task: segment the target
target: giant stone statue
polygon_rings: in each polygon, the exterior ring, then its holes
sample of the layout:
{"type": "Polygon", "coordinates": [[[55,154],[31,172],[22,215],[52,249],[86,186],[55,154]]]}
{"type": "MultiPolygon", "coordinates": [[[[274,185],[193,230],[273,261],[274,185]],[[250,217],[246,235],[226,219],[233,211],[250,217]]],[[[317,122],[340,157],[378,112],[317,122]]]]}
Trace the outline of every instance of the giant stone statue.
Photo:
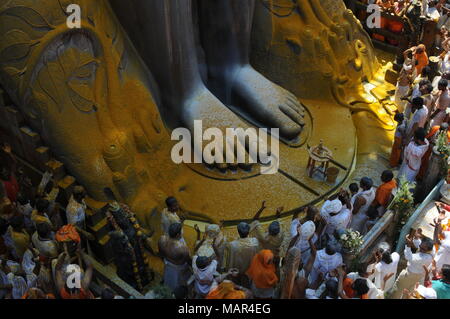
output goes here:
{"type": "Polygon", "coordinates": [[[115,200],[127,203],[138,215],[143,225],[153,223],[157,218],[150,212],[161,210],[166,196],[175,196],[191,218],[215,222],[225,220],[231,224],[249,218],[258,203],[264,200],[272,207],[284,206],[289,213],[306,204],[317,202],[351,177],[353,170],[373,170],[378,156],[388,150],[393,123],[388,111],[368,96],[361,81],[379,85],[383,81],[370,39],[359,22],[340,0],[20,0],[0,2],[0,82],[18,107],[28,125],[38,132],[53,153],[88,191],[90,196],[99,201],[115,200]],[[204,128],[252,127],[280,128],[280,168],[275,175],[260,175],[257,166],[218,163],[214,165],[192,164],[175,164],[171,158],[171,131],[179,126],[193,130],[194,120],[202,120],[204,128]],[[307,147],[319,144],[320,139],[334,152],[333,164],[341,170],[337,184],[331,185],[309,178],[305,170],[308,157],[307,147]],[[66,23],[70,3],[81,7],[81,28],[69,29],[66,23]]]}

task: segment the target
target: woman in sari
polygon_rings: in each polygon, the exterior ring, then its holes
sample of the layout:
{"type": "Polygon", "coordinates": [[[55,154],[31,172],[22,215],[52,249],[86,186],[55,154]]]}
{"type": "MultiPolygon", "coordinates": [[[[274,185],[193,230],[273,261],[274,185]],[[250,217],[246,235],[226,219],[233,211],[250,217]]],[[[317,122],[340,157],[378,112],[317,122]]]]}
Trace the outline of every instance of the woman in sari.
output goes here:
{"type": "Polygon", "coordinates": [[[269,298],[269,299],[274,297],[275,288],[278,282],[278,278],[276,272],[275,264],[273,263],[274,255],[271,250],[262,250],[254,256],[251,264],[249,268],[246,273],[251,280],[251,286],[252,292],[256,298],[269,298]]]}

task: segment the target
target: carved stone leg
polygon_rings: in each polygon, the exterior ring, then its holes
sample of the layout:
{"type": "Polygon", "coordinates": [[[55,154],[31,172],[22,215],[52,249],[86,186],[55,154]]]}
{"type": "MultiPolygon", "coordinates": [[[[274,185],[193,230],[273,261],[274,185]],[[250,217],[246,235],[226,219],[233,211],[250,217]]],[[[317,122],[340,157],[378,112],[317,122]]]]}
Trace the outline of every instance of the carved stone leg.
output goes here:
{"type": "Polygon", "coordinates": [[[109,6],[106,1],[24,1],[8,2],[0,6],[0,28],[2,47],[0,57],[0,74],[2,83],[27,120],[40,135],[56,156],[88,190],[91,196],[101,200],[109,199],[105,191],[119,200],[130,202],[139,191],[142,185],[139,177],[144,171],[142,153],[148,152],[150,144],[160,142],[162,125],[152,93],[151,75],[146,72],[134,50],[119,27],[109,6]],[[66,22],[66,7],[73,3],[80,5],[82,22],[80,29],[68,29],[66,22]]]}
{"type": "Polygon", "coordinates": [[[248,124],[244,122],[217,99],[205,86],[200,76],[194,37],[194,29],[192,15],[192,0],[174,0],[168,1],[150,0],[123,1],[115,0],[111,2],[116,14],[135,44],[145,62],[155,77],[161,90],[162,106],[162,113],[167,122],[173,127],[183,126],[194,132],[194,120],[202,120],[203,130],[210,128],[218,128],[225,134],[226,128],[247,128],[248,124]]]}
{"type": "Polygon", "coordinates": [[[200,0],[200,30],[202,45],[205,50],[208,67],[209,84],[214,93],[221,98],[224,103],[228,105],[251,121],[262,127],[275,127],[280,129],[281,136],[289,140],[297,138],[301,131],[304,124],[304,110],[295,96],[291,93],[270,81],[254,69],[249,62],[252,26],[254,7],[254,0],[200,0]]]}

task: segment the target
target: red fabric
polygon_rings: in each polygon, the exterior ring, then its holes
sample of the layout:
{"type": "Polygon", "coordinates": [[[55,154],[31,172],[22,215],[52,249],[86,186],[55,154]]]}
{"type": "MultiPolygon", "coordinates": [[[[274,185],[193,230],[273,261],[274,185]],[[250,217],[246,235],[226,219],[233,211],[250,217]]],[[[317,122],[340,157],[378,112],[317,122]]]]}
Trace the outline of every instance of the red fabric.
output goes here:
{"type": "Polygon", "coordinates": [[[59,242],[68,242],[73,241],[77,243],[81,242],[80,241],[80,237],[74,225],[70,224],[69,224],[60,228],[57,232],[55,236],[55,239],[59,242]]]}
{"type": "Polygon", "coordinates": [[[396,33],[401,33],[403,30],[403,23],[398,21],[393,20],[389,20],[388,24],[388,28],[391,32],[396,33]]]}
{"type": "Polygon", "coordinates": [[[415,54],[415,58],[418,62],[418,64],[416,66],[417,74],[421,74],[424,67],[426,67],[429,63],[428,56],[426,52],[426,49],[424,45],[420,45],[417,47],[421,47],[424,51],[421,53],[417,53],[415,54]]]}
{"type": "MultiPolygon", "coordinates": [[[[343,289],[347,297],[351,298],[355,298],[356,294],[355,290],[352,289],[353,280],[347,277],[346,277],[343,282],[343,289]]],[[[364,294],[358,299],[369,299],[368,296],[368,294],[364,294]]]]}
{"type": "Polygon", "coordinates": [[[397,184],[395,180],[390,180],[392,181],[383,184],[378,187],[376,192],[376,196],[375,198],[379,205],[386,207],[388,206],[390,197],[393,189],[397,187],[397,184]]]}
{"type": "Polygon", "coordinates": [[[17,181],[14,176],[11,176],[10,180],[8,181],[3,181],[7,197],[8,197],[11,202],[16,202],[17,197],[19,190],[19,186],[17,181]]]}
{"type": "Polygon", "coordinates": [[[278,278],[276,274],[276,269],[273,261],[274,256],[271,250],[262,250],[254,256],[251,264],[249,268],[246,273],[253,282],[257,288],[265,289],[274,287],[278,283],[278,278]]]}
{"type": "Polygon", "coordinates": [[[347,277],[346,277],[343,282],[343,289],[347,297],[352,298],[354,297],[354,290],[352,288],[353,280],[347,277]]]}
{"type": "Polygon", "coordinates": [[[398,137],[395,137],[394,143],[392,147],[390,159],[390,165],[391,167],[395,167],[399,165],[400,163],[402,148],[401,150],[402,138],[398,137]]]}
{"type": "Polygon", "coordinates": [[[89,291],[86,292],[83,288],[80,288],[78,294],[71,294],[64,288],[62,288],[60,292],[61,298],[64,299],[93,299],[93,296],[91,292],[89,291]]]}

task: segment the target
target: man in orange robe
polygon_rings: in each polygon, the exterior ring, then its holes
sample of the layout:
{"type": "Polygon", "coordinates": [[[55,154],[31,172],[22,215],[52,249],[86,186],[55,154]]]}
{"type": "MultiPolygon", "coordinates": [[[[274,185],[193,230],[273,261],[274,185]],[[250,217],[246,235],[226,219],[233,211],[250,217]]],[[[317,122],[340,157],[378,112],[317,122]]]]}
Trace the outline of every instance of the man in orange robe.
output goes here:
{"type": "Polygon", "coordinates": [[[420,44],[415,48],[415,52],[414,57],[415,55],[415,60],[419,62],[418,63],[416,66],[417,74],[421,74],[424,67],[426,67],[429,63],[429,61],[428,56],[426,52],[426,47],[424,44],[420,44]]]}
{"type": "Polygon", "coordinates": [[[377,188],[375,198],[371,205],[374,208],[378,210],[380,216],[383,215],[390,202],[391,196],[393,189],[397,187],[397,184],[394,178],[393,172],[389,170],[382,171],[381,180],[383,183],[377,188]]]}

